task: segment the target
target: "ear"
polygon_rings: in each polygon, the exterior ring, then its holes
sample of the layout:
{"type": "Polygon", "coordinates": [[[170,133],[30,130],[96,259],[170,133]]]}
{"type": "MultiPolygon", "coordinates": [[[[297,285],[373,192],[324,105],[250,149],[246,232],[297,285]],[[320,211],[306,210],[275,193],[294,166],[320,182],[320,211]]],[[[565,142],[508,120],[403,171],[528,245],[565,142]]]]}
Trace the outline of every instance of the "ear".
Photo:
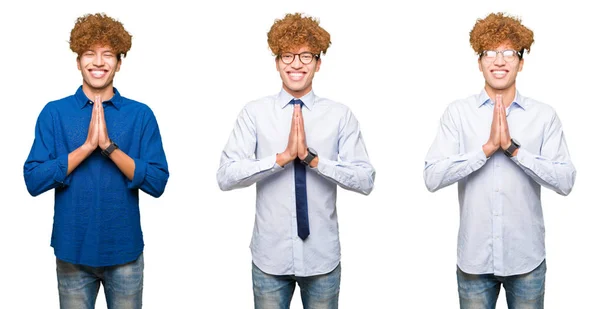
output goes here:
{"type": "Polygon", "coordinates": [[[79,55],[76,59],[77,66],[78,70],[82,71],[81,70],[80,57],[79,55]]]}
{"type": "Polygon", "coordinates": [[[117,63],[115,70],[115,72],[119,72],[120,70],[121,62],[122,64],[121,60],[118,60],[117,63]]]}
{"type": "Polygon", "coordinates": [[[481,59],[478,59],[478,65],[480,72],[483,72],[483,68],[482,64],[481,59]]]}
{"type": "Polygon", "coordinates": [[[274,59],[276,67],[276,69],[279,73],[280,68],[279,67],[279,58],[276,56],[274,59]]]}
{"type": "Polygon", "coordinates": [[[521,72],[524,64],[524,59],[520,59],[519,63],[518,72],[521,72]]]}
{"type": "Polygon", "coordinates": [[[320,68],[321,62],[321,58],[319,58],[316,63],[315,72],[318,72],[320,68]]]}

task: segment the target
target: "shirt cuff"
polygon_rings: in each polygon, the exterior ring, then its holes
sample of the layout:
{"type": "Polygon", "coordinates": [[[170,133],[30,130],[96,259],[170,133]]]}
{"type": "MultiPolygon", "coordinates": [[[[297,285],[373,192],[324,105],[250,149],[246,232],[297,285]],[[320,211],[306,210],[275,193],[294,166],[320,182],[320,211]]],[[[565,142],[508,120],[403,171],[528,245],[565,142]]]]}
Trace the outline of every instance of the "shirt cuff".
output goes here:
{"type": "Polygon", "coordinates": [[[519,148],[519,151],[518,151],[516,156],[510,157],[511,160],[518,165],[527,166],[527,164],[529,157],[530,154],[525,150],[523,148],[519,148]]]}
{"type": "Polygon", "coordinates": [[[67,177],[68,165],[68,154],[64,154],[64,155],[59,156],[56,161],[57,163],[57,167],[54,176],[54,180],[59,183],[63,186],[65,186],[69,185],[71,177],[67,177]]]}
{"type": "Polygon", "coordinates": [[[478,161],[482,161],[484,162],[490,159],[488,158],[482,148],[481,150],[477,152],[475,156],[478,161]]]}
{"type": "Polygon", "coordinates": [[[128,188],[131,189],[135,189],[140,188],[140,187],[144,180],[146,175],[147,163],[139,159],[135,158],[133,158],[135,166],[134,169],[134,175],[132,181],[129,183],[128,188]]]}
{"type": "Polygon", "coordinates": [[[276,162],[277,154],[261,159],[259,163],[259,168],[258,172],[262,172],[268,170],[278,171],[284,169],[284,167],[279,166],[276,162]]]}

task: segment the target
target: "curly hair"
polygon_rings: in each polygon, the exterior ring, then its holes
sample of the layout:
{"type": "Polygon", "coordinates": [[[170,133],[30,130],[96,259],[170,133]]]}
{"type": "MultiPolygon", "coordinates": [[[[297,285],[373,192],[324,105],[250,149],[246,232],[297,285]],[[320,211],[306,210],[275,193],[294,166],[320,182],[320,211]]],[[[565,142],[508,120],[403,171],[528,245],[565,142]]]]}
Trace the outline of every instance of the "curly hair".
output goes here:
{"type": "Polygon", "coordinates": [[[308,45],[312,52],[317,52],[325,54],[331,43],[330,38],[330,34],[325,30],[319,26],[319,22],[316,18],[303,16],[299,13],[291,14],[288,13],[283,19],[276,19],[267,35],[268,37],[268,44],[273,54],[279,56],[282,52],[287,52],[304,45],[308,45]]]}
{"type": "Polygon", "coordinates": [[[125,56],[130,49],[132,36],[124,29],[122,23],[110,17],[103,13],[98,13],[94,14],[87,14],[78,18],[71,32],[69,41],[71,50],[79,55],[95,45],[103,45],[110,46],[117,55],[119,59],[121,55],[125,56]]]}
{"type": "Polygon", "coordinates": [[[493,48],[507,41],[518,51],[526,50],[529,54],[530,48],[534,41],[533,32],[521,24],[520,18],[515,17],[499,13],[491,13],[484,19],[478,19],[470,33],[470,43],[475,52],[480,54],[487,49],[493,48]]]}

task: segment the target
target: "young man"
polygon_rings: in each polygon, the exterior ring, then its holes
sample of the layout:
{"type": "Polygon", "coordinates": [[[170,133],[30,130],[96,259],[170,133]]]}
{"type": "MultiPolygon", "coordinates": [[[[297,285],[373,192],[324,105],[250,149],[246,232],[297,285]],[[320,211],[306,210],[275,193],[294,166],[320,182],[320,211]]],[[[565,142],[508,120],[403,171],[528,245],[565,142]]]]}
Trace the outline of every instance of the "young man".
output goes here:
{"type": "Polygon", "coordinates": [[[573,187],[576,172],[570,158],[560,120],[552,107],[521,95],[516,89],[515,81],[524,64],[523,53],[530,50],[534,33],[522,25],[520,19],[498,13],[477,21],[470,34],[471,45],[479,57],[478,63],[486,83],[481,93],[450,104],[443,115],[437,136],[426,157],[424,175],[426,186],[432,192],[457,182],[460,207],[460,226],[458,238],[457,278],[461,308],[494,308],[501,286],[505,286],[508,308],[543,308],[545,273],[544,225],[540,197],[540,187],[544,186],[562,195],[568,195],[573,187]]]}
{"type": "Polygon", "coordinates": [[[70,36],[70,47],[77,55],[77,68],[81,71],[83,82],[74,95],[48,103],[41,112],[37,121],[33,145],[24,167],[24,177],[29,193],[34,196],[54,188],[55,196],[55,213],[51,244],[55,251],[61,308],[93,308],[100,285],[103,282],[108,308],[141,308],[143,280],[143,243],[139,211],[138,188],[156,198],[163,193],[169,176],[167,164],[156,119],[148,106],[124,97],[113,86],[113,79],[121,64],[121,57],[125,57],[131,46],[131,36],[118,21],[103,14],[92,14],[78,18],[70,36]]]}
{"type": "Polygon", "coordinates": [[[276,95],[265,97],[247,104],[239,115],[234,129],[222,154],[217,177],[221,190],[241,188],[257,183],[256,217],[251,246],[253,264],[254,308],[289,308],[296,282],[300,287],[304,308],[337,308],[340,282],[340,248],[336,207],[336,194],[337,186],[368,195],[373,187],[375,171],[370,162],[360,131],[358,122],[347,106],[316,96],[312,89],[312,81],[321,64],[321,54],[325,54],[330,44],[330,34],[320,27],[316,19],[298,14],[288,14],[282,19],[276,20],[268,34],[268,44],[275,57],[275,64],[282,80],[282,90],[276,95]]]}

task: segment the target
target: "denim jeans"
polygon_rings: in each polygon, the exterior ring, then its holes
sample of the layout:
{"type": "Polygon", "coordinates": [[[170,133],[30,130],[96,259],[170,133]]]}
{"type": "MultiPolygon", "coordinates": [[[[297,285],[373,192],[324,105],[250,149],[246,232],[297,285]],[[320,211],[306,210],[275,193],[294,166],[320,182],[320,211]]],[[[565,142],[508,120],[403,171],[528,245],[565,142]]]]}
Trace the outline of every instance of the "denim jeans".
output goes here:
{"type": "Polygon", "coordinates": [[[501,283],[503,285],[506,293],[506,298],[509,309],[543,309],[544,303],[546,264],[544,260],[537,268],[530,272],[525,274],[510,276],[496,276],[492,274],[473,275],[465,273],[457,267],[458,288],[460,300],[460,309],[492,309],[496,307],[496,303],[500,290],[501,283]]]}
{"type": "Polygon", "coordinates": [[[95,303],[101,283],[103,284],[108,309],[137,309],[142,308],[143,274],[144,264],[143,253],[137,258],[139,259],[126,264],[103,267],[93,267],[73,264],[57,259],[57,273],[60,304],[60,309],[94,309],[95,303]]]}
{"type": "Polygon", "coordinates": [[[292,275],[272,275],[264,273],[252,263],[252,272],[254,296],[255,309],[289,309],[296,283],[297,282],[300,287],[302,301],[304,309],[338,309],[338,304],[341,273],[341,264],[337,266],[334,270],[327,274],[305,277],[299,277],[292,275]]]}

